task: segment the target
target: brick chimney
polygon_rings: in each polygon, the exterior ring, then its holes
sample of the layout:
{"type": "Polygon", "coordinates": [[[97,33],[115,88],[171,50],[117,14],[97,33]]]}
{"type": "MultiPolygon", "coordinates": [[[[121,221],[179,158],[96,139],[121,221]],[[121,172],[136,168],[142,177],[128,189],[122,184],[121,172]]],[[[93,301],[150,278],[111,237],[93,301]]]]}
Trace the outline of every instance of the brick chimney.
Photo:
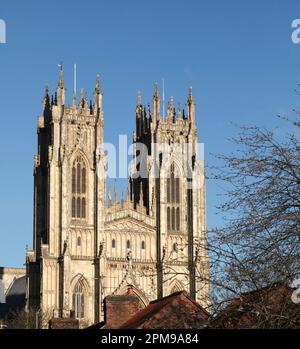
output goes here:
{"type": "Polygon", "coordinates": [[[121,295],[107,296],[104,300],[104,310],[105,324],[105,328],[110,329],[116,329],[118,328],[137,313],[142,307],[141,303],[138,297],[134,294],[132,286],[129,286],[128,289],[127,294],[121,295]]]}

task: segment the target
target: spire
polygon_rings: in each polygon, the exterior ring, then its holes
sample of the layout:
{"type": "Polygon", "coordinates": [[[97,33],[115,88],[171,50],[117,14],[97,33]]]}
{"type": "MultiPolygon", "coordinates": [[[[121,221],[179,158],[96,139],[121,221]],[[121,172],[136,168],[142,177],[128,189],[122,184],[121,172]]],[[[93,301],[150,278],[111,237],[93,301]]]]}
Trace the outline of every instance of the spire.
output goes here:
{"type": "Polygon", "coordinates": [[[88,97],[87,92],[85,92],[84,104],[85,110],[88,110],[89,106],[88,97]]]}
{"type": "Polygon", "coordinates": [[[136,132],[137,138],[141,137],[142,133],[143,117],[143,110],[141,93],[142,92],[138,91],[137,99],[136,114],[136,132]]]}
{"type": "Polygon", "coordinates": [[[110,207],[112,203],[111,194],[111,190],[109,187],[108,194],[108,207],[110,207]]]}
{"type": "Polygon", "coordinates": [[[173,111],[174,107],[174,100],[173,96],[171,96],[169,104],[169,109],[172,109],[173,111]]]}
{"type": "Polygon", "coordinates": [[[154,92],[154,96],[152,97],[156,100],[159,99],[159,95],[158,84],[159,83],[155,82],[154,92]]]}
{"type": "Polygon", "coordinates": [[[140,195],[139,204],[142,208],[144,204],[143,193],[143,186],[141,181],[140,186],[140,195]]]}
{"type": "Polygon", "coordinates": [[[160,118],[160,100],[158,87],[158,83],[156,81],[155,83],[153,99],[153,122],[155,127],[156,125],[156,124],[160,118]]]}
{"type": "Polygon", "coordinates": [[[63,71],[62,64],[59,64],[59,81],[57,89],[57,105],[61,106],[65,105],[65,86],[63,76],[63,71]]]}
{"type": "Polygon", "coordinates": [[[99,114],[102,109],[102,99],[103,93],[100,84],[100,77],[97,73],[96,79],[96,83],[94,93],[94,112],[97,116],[99,114]]]}
{"type": "Polygon", "coordinates": [[[49,91],[48,82],[45,86],[45,97],[48,96],[49,98],[49,91]]]}
{"type": "Polygon", "coordinates": [[[48,108],[50,108],[50,100],[49,91],[48,84],[46,84],[45,87],[45,92],[43,100],[43,106],[44,110],[48,108]]]}
{"type": "Polygon", "coordinates": [[[74,77],[73,77],[74,79],[73,84],[74,84],[73,88],[73,92],[72,105],[73,109],[76,110],[77,99],[76,97],[77,81],[77,75],[76,64],[74,64],[74,77]]]}
{"type": "Polygon", "coordinates": [[[167,119],[170,123],[170,121],[174,122],[174,114],[175,110],[174,105],[174,101],[173,96],[171,96],[168,106],[168,114],[167,119]]]}
{"type": "Polygon", "coordinates": [[[192,87],[190,87],[189,90],[188,98],[187,102],[188,112],[188,120],[193,123],[195,122],[195,104],[192,92],[192,87]]]}
{"type": "Polygon", "coordinates": [[[114,202],[112,203],[116,204],[117,202],[117,189],[116,182],[115,180],[114,187],[114,202]]]}
{"type": "Polygon", "coordinates": [[[128,181],[126,191],[126,201],[129,202],[130,200],[130,183],[128,179],[128,181]]]}
{"type": "Polygon", "coordinates": [[[137,105],[140,106],[142,105],[142,98],[141,93],[142,92],[138,91],[137,96],[137,105]]]}
{"type": "Polygon", "coordinates": [[[98,73],[96,77],[96,81],[95,92],[98,94],[102,94],[102,91],[100,85],[100,76],[98,73]]]}
{"type": "Polygon", "coordinates": [[[192,91],[192,87],[190,87],[189,90],[188,98],[188,102],[193,103],[194,101],[192,91]]]}
{"type": "Polygon", "coordinates": [[[181,107],[180,102],[178,102],[178,106],[177,111],[178,119],[181,119],[182,115],[181,114],[181,107]]]}
{"type": "Polygon", "coordinates": [[[80,108],[82,108],[83,110],[85,101],[84,98],[84,90],[82,87],[81,90],[79,104],[80,108]]]}
{"type": "Polygon", "coordinates": [[[76,109],[77,100],[76,97],[76,93],[77,92],[73,91],[73,102],[72,103],[73,109],[76,109]]]}
{"type": "Polygon", "coordinates": [[[59,82],[58,86],[61,88],[64,88],[65,87],[64,84],[63,72],[63,68],[62,64],[63,63],[59,64],[60,69],[59,76],[59,82]]]}

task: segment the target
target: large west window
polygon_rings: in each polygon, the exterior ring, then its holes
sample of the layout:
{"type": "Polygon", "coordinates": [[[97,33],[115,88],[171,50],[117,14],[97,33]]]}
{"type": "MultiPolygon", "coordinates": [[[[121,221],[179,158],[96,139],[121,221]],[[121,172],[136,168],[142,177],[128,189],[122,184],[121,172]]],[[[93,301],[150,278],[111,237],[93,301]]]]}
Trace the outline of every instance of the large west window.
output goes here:
{"type": "Polygon", "coordinates": [[[78,155],[75,160],[72,167],[72,218],[85,219],[87,214],[86,209],[86,202],[87,180],[87,174],[86,165],[82,156],[78,155]]]}

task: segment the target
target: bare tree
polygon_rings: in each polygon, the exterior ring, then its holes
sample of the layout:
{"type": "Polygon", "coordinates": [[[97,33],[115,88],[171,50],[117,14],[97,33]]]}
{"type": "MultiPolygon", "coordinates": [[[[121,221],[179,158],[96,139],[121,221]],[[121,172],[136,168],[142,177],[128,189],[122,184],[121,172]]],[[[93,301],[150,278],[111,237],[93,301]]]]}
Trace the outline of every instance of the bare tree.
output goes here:
{"type": "MultiPolygon", "coordinates": [[[[220,183],[223,190],[223,199],[218,208],[223,218],[224,226],[209,232],[208,247],[211,259],[211,279],[214,299],[215,311],[219,310],[227,300],[240,297],[243,293],[262,289],[279,282],[288,286],[299,274],[300,268],[300,172],[300,141],[296,135],[300,130],[300,122],[287,120],[291,128],[290,132],[276,137],[276,132],[261,127],[241,127],[237,138],[232,139],[238,150],[233,154],[217,156],[220,166],[211,167],[212,178],[220,183]]],[[[274,325],[274,315],[265,318],[272,319],[274,325]]],[[[264,323],[264,327],[269,326],[264,323]]]]}
{"type": "MultiPolygon", "coordinates": [[[[286,135],[283,139],[277,140],[273,132],[259,127],[243,127],[238,138],[233,140],[238,145],[238,150],[235,154],[219,156],[224,165],[218,168],[213,168],[216,172],[215,179],[226,183],[226,201],[218,207],[223,214],[226,223],[224,228],[215,230],[211,235],[209,246],[216,254],[216,259],[224,258],[220,264],[233,289],[243,291],[260,288],[277,281],[290,282],[296,277],[300,269],[300,214],[300,143],[294,132],[286,135]]],[[[293,126],[300,127],[296,121],[293,126]]]]}

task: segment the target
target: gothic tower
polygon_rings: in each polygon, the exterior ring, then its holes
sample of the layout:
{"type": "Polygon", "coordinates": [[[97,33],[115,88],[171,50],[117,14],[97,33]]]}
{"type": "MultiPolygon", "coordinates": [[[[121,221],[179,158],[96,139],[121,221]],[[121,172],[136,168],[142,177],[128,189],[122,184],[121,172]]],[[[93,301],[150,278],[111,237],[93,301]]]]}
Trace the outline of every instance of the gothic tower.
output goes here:
{"type": "Polygon", "coordinates": [[[147,108],[142,105],[142,98],[139,92],[136,110],[136,129],[133,140],[136,145],[135,149],[134,164],[130,180],[131,186],[131,197],[135,206],[142,202],[148,215],[155,216],[156,238],[156,262],[157,284],[157,297],[159,298],[168,294],[172,291],[184,289],[188,290],[192,298],[207,306],[210,302],[209,289],[209,260],[206,248],[206,215],[205,192],[205,176],[204,161],[201,157],[201,148],[198,144],[197,130],[195,116],[195,104],[191,87],[189,91],[187,102],[187,116],[178,103],[177,113],[172,96],[168,105],[167,116],[161,115],[160,100],[158,88],[156,83],[153,98],[153,109],[151,113],[149,103],[147,108]]]}
{"type": "Polygon", "coordinates": [[[103,140],[104,114],[102,108],[102,93],[98,76],[94,92],[94,101],[89,102],[83,90],[77,106],[75,90],[73,96],[73,105],[68,107],[65,103],[65,85],[61,65],[57,91],[50,101],[48,87],[46,87],[43,105],[43,115],[38,118],[38,151],[35,157],[34,172],[34,242],[33,251],[28,251],[27,256],[28,281],[27,286],[27,306],[42,309],[44,313],[50,312],[49,316],[68,316],[71,310],[75,311],[75,317],[89,319],[93,322],[99,320],[99,275],[101,247],[100,232],[103,232],[105,206],[105,181],[97,177],[96,165],[101,158],[101,147],[103,140]]]}

